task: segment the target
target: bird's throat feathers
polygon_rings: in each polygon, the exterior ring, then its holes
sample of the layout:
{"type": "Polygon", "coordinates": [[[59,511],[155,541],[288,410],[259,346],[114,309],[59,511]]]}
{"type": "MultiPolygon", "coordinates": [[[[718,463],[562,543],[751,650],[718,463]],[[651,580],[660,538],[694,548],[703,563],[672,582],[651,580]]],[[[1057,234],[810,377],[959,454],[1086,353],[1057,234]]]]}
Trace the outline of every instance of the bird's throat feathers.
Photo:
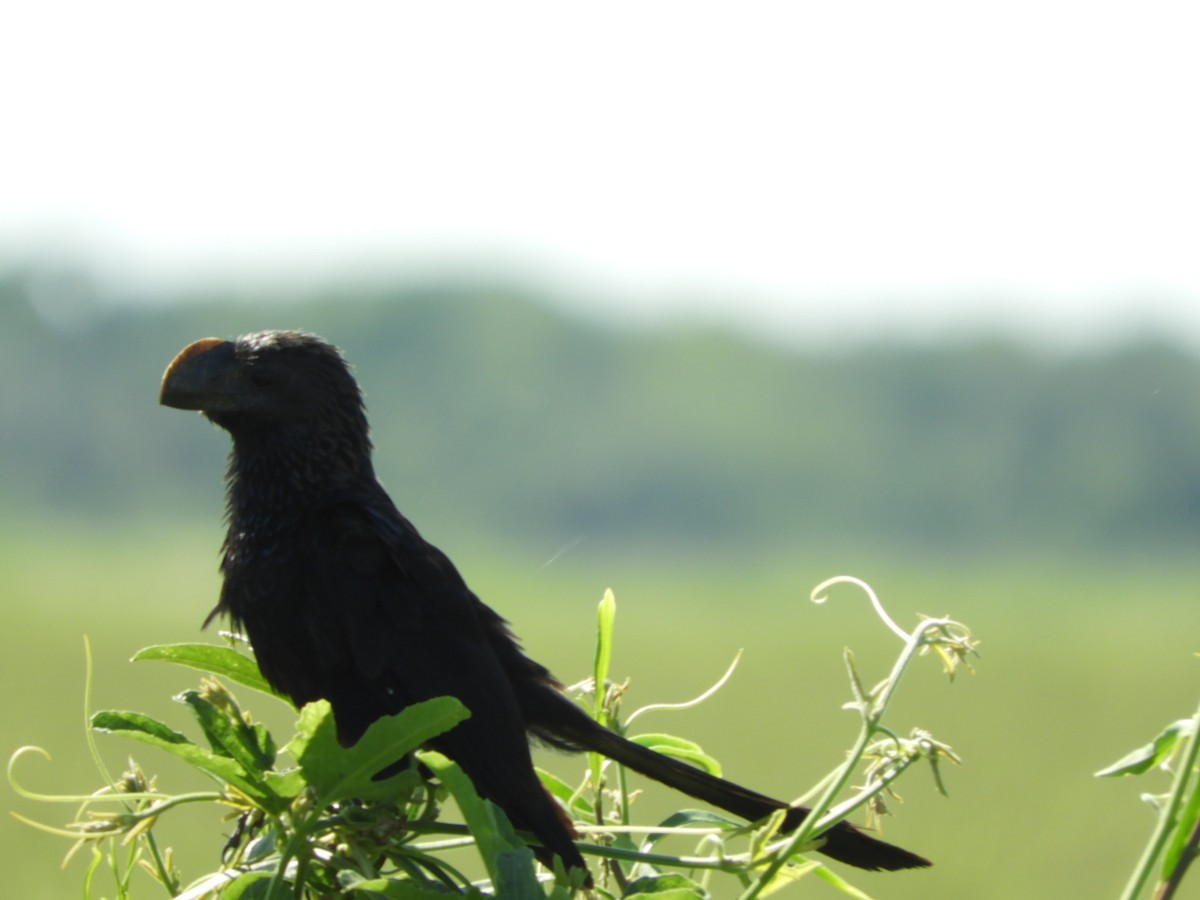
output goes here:
{"type": "Polygon", "coordinates": [[[366,434],[315,428],[235,434],[226,472],[228,509],[231,522],[264,514],[287,517],[301,514],[372,483],[374,478],[370,441],[366,434]]]}
{"type": "Polygon", "coordinates": [[[205,624],[221,613],[227,613],[234,628],[241,628],[250,607],[272,592],[270,586],[276,582],[274,566],[280,562],[279,548],[288,546],[308,516],[326,507],[364,495],[375,483],[369,441],[364,433],[359,441],[330,440],[312,431],[307,436],[260,432],[235,434],[227,470],[227,533],[222,549],[221,570],[225,578],[220,601],[205,624]],[[264,580],[245,577],[248,571],[269,576],[264,580]]]}

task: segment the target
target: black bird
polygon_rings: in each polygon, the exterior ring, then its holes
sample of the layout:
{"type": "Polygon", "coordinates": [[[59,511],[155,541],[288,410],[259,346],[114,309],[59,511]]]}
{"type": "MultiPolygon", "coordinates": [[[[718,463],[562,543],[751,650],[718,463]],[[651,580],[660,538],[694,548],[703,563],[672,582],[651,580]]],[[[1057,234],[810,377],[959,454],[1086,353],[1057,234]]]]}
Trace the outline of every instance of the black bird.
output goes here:
{"type": "MultiPolygon", "coordinates": [[[[551,672],[525,655],[505,620],[473,594],[453,564],[400,513],[374,475],[369,431],[361,391],[339,350],[316,336],[295,331],[266,331],[229,341],[211,338],[191,343],[170,363],[161,382],[161,404],[201,412],[233,437],[227,473],[227,529],[221,566],[224,579],[220,599],[209,620],[222,613],[248,634],[264,678],[298,705],[321,698],[331,702],[341,743],[353,745],[374,720],[425,699],[452,694],[468,708],[471,717],[431,743],[463,767],[481,795],[500,805],[516,827],[530,831],[543,845],[534,852],[548,865],[556,854],[567,867],[586,868],[568,818],[539,782],[530,756],[529,737],[568,751],[593,750],[666,785],[751,821],[788,808],[785,828],[795,828],[809,813],[638,745],[601,726],[565,694],[551,672]]],[[[826,831],[820,853],[870,871],[930,866],[926,859],[842,823],[826,831]]]]}

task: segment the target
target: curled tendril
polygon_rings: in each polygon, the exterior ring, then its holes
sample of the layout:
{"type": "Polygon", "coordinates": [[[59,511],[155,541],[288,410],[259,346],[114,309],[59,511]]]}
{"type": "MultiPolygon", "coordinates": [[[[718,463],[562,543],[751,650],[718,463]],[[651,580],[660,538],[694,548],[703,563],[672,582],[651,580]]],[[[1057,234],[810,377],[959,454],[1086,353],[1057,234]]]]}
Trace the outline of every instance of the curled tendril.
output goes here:
{"type": "Polygon", "coordinates": [[[827,579],[813,589],[810,598],[813,603],[822,604],[827,601],[829,589],[834,585],[845,583],[857,586],[867,595],[877,615],[891,631],[904,641],[918,647],[921,656],[931,651],[937,654],[943,663],[945,672],[952,680],[959,666],[965,667],[969,671],[973,671],[969,660],[970,656],[978,656],[978,641],[974,639],[966,626],[952,619],[923,616],[920,624],[911,634],[905,631],[890,617],[873,588],[864,581],[856,577],[843,575],[827,579]]]}
{"type": "Polygon", "coordinates": [[[828,598],[828,590],[835,585],[845,583],[857,586],[866,594],[878,616],[890,630],[903,640],[907,642],[911,636],[896,624],[884,608],[880,600],[872,587],[864,581],[853,576],[843,575],[833,577],[822,582],[813,589],[810,595],[810,600],[817,605],[824,604],[828,598]]]}
{"type": "Polygon", "coordinates": [[[39,755],[48,761],[53,760],[48,751],[38,746],[26,745],[17,749],[10,757],[7,768],[7,775],[10,785],[17,794],[28,799],[39,800],[54,799],[50,796],[34,792],[24,788],[17,781],[15,775],[15,766],[21,757],[31,754],[39,755]]]}
{"type": "MultiPolygon", "coordinates": [[[[17,749],[10,758],[7,770],[8,781],[14,792],[24,798],[41,802],[52,802],[76,804],[88,804],[105,801],[112,802],[124,802],[132,800],[161,800],[163,795],[152,790],[124,790],[118,787],[105,787],[89,794],[47,794],[31,790],[23,786],[16,778],[15,769],[19,760],[29,755],[39,755],[47,760],[53,760],[49,752],[39,746],[27,745],[17,749]]],[[[211,796],[221,796],[215,793],[211,796]]]]}
{"type": "Polygon", "coordinates": [[[626,721],[626,726],[643,713],[656,710],[679,710],[693,707],[702,703],[721,689],[733,674],[739,663],[742,655],[742,650],[739,650],[722,676],[710,687],[705,691],[691,700],[675,703],[659,703],[647,705],[640,708],[628,717],[626,721]]]}

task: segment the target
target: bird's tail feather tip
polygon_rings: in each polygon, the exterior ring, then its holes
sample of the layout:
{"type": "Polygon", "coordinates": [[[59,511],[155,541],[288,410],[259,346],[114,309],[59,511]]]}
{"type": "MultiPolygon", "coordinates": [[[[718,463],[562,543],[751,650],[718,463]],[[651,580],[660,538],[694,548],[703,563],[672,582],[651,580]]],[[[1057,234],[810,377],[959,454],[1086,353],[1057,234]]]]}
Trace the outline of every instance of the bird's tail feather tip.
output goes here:
{"type": "Polygon", "coordinates": [[[820,849],[821,853],[843,863],[870,871],[896,871],[931,867],[931,861],[917,854],[881,840],[854,827],[844,823],[842,827],[833,829],[825,835],[826,842],[820,849]]]}

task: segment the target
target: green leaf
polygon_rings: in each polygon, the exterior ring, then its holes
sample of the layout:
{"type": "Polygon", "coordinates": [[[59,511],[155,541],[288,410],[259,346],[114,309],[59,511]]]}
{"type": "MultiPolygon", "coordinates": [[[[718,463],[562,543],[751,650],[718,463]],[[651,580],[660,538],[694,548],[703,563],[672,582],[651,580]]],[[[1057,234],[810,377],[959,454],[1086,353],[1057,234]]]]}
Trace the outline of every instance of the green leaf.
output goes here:
{"type": "MultiPolygon", "coordinates": [[[[767,882],[760,887],[754,897],[766,897],[779,892],[810,873],[820,878],[855,900],[871,900],[871,897],[865,894],[831,870],[814,860],[805,859],[801,854],[795,854],[781,866],[775,870],[767,882]]],[[[760,879],[766,875],[765,871],[760,879]]]]}
{"type": "Polygon", "coordinates": [[[245,872],[239,876],[219,893],[221,900],[259,900],[266,897],[273,876],[272,872],[262,871],[245,872]]]}
{"type": "Polygon", "coordinates": [[[280,812],[288,803],[259,779],[250,776],[237,761],[197,746],[186,737],[154,719],[139,713],[109,710],[95,713],[90,723],[96,731],[117,734],[163,749],[221,782],[232,785],[271,812],[280,812]]]}
{"type": "Polygon", "coordinates": [[[306,787],[306,781],[303,772],[296,768],[286,772],[271,771],[265,774],[265,781],[270,790],[282,798],[293,799],[306,787]]]}
{"type": "MultiPolygon", "coordinates": [[[[787,883],[811,872],[817,877],[834,887],[853,900],[873,900],[869,895],[860,890],[831,869],[814,861],[806,861],[799,864],[787,867],[782,871],[789,874],[790,878],[787,883]]],[[[767,888],[768,892],[779,888],[774,886],[767,888]]],[[[782,882],[779,887],[783,886],[782,882]]]]}
{"type": "Polygon", "coordinates": [[[298,732],[287,748],[297,761],[309,784],[316,792],[319,806],[350,798],[367,799],[392,798],[416,777],[409,769],[387,778],[376,780],[377,775],[438,735],[443,733],[468,717],[467,710],[456,698],[440,697],[410,706],[397,715],[383,717],[374,722],[354,746],[344,749],[337,740],[335,723],[329,702],[323,700],[305,704],[297,726],[298,732]]]}
{"type": "Polygon", "coordinates": [[[510,898],[517,900],[544,900],[545,895],[536,876],[535,857],[531,849],[520,840],[502,810],[489,801],[483,800],[495,817],[498,832],[507,831],[520,846],[497,852],[493,859],[493,880],[497,897],[510,898]]]}
{"type": "Polygon", "coordinates": [[[1095,773],[1096,777],[1113,777],[1133,774],[1139,775],[1159,765],[1169,757],[1179,743],[1191,736],[1195,726],[1194,718],[1177,720],[1169,725],[1151,742],[1126,755],[1115,763],[1095,773]]]}
{"type": "Polygon", "coordinates": [[[382,877],[367,879],[354,870],[344,870],[338,874],[338,883],[346,893],[361,893],[396,900],[428,900],[428,898],[443,898],[456,893],[447,888],[434,885],[423,886],[410,881],[382,877]]]}
{"type": "MultiPolygon", "coordinates": [[[[1183,859],[1200,819],[1200,780],[1193,779],[1188,789],[1190,793],[1174,824],[1172,836],[1165,850],[1161,867],[1162,878],[1165,882],[1173,875],[1183,859]]],[[[1184,773],[1180,772],[1176,777],[1184,777],[1184,773]]]]}
{"type": "Polygon", "coordinates": [[[103,710],[92,715],[91,725],[93,729],[110,733],[138,732],[140,738],[149,743],[158,742],[166,744],[184,744],[194,746],[186,736],[170,728],[164,724],[141,713],[111,710],[103,710]]]}
{"type": "Polygon", "coordinates": [[[629,740],[656,751],[690,763],[717,777],[722,777],[722,770],[718,761],[703,751],[699,744],[693,741],[668,734],[656,733],[648,733],[628,738],[629,740]]]}
{"type": "Polygon", "coordinates": [[[421,761],[434,772],[451,793],[458,805],[475,840],[484,863],[495,886],[497,896],[517,900],[544,900],[545,896],[540,887],[535,873],[533,853],[518,836],[502,810],[494,804],[481,798],[469,779],[459,766],[440,753],[425,750],[418,755],[421,761]]]}
{"type": "Polygon", "coordinates": [[[291,702],[288,698],[275,692],[261,674],[255,660],[229,647],[194,643],[156,645],[142,649],[134,655],[133,661],[156,660],[170,662],[213,674],[269,695],[291,702]]]}
{"type": "Polygon", "coordinates": [[[595,820],[595,811],[592,802],[582,793],[577,793],[576,789],[551,772],[538,768],[536,772],[545,787],[549,790],[552,795],[566,806],[579,818],[587,820],[595,820]]]}
{"type": "Polygon", "coordinates": [[[214,752],[234,759],[250,773],[263,773],[273,767],[275,760],[273,741],[268,734],[246,722],[230,696],[226,694],[226,702],[219,705],[198,691],[188,690],[178,698],[192,709],[214,752]]]}
{"type": "Polygon", "coordinates": [[[612,589],[607,588],[598,608],[597,643],[594,662],[595,706],[595,719],[602,724],[606,724],[607,717],[604,708],[604,701],[611,662],[615,615],[615,598],[612,589]]]}
{"type": "Polygon", "coordinates": [[[707,900],[711,896],[701,885],[681,875],[669,874],[638,878],[631,882],[623,896],[627,900],[642,900],[642,898],[654,898],[654,900],[707,900]]]}

